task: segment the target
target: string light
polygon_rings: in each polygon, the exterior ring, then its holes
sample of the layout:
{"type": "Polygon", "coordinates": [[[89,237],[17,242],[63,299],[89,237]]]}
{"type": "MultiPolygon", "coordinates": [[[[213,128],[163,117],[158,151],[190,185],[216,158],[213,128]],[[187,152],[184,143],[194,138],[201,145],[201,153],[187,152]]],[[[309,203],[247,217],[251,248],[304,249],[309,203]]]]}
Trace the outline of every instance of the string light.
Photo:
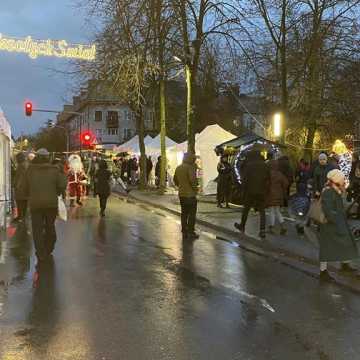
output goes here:
{"type": "Polygon", "coordinates": [[[36,40],[29,36],[25,38],[16,38],[6,37],[0,34],[0,50],[10,52],[25,53],[32,59],[36,59],[40,56],[55,57],[62,58],[86,60],[89,61],[95,60],[96,54],[96,45],[73,45],[69,44],[64,40],[36,40]]]}

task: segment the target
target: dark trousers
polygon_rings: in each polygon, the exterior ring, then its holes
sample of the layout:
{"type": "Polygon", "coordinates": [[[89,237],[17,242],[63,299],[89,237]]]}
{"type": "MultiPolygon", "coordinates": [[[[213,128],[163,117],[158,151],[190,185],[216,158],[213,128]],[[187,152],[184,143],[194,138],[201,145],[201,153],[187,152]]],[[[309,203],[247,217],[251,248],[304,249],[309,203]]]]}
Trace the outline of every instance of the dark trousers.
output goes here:
{"type": "Polygon", "coordinates": [[[55,246],[56,240],[56,235],[55,222],[58,212],[57,208],[49,208],[47,209],[32,209],[31,212],[32,226],[32,230],[36,254],[39,259],[42,259],[53,252],[55,246]]]}
{"type": "Polygon", "coordinates": [[[18,218],[21,219],[25,219],[27,211],[27,200],[16,200],[18,212],[18,218]]]}
{"type": "Polygon", "coordinates": [[[260,215],[260,231],[264,231],[266,226],[265,204],[265,195],[253,195],[246,197],[244,203],[244,208],[242,214],[241,227],[245,228],[245,227],[250,209],[253,208],[258,211],[259,211],[260,215]]]}
{"type": "Polygon", "coordinates": [[[195,227],[197,208],[197,201],[196,197],[180,197],[181,213],[181,220],[182,232],[185,233],[192,233],[195,231],[195,227]]]}
{"type": "Polygon", "coordinates": [[[103,195],[99,194],[99,198],[100,206],[101,211],[104,212],[106,209],[108,197],[108,195],[103,195]]]}

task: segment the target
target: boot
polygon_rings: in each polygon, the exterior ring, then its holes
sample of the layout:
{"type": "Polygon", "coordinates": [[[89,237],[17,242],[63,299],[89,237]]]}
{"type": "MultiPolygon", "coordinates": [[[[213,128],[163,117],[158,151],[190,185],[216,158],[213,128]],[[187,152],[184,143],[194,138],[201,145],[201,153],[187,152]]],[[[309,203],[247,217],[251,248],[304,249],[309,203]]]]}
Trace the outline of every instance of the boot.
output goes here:
{"type": "Polygon", "coordinates": [[[234,223],[234,227],[242,233],[246,232],[245,231],[245,228],[242,224],[238,223],[234,223]]]}

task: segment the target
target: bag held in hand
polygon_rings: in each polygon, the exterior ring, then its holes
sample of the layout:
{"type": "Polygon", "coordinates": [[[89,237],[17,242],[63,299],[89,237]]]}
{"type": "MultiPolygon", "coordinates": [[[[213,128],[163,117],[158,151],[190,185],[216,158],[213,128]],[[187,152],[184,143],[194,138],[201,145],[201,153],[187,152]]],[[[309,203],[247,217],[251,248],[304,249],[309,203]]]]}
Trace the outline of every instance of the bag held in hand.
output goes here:
{"type": "Polygon", "coordinates": [[[327,220],[324,213],[322,208],[321,197],[318,199],[313,200],[310,206],[310,207],[308,215],[311,220],[318,224],[326,224],[327,222],[327,220]]]}

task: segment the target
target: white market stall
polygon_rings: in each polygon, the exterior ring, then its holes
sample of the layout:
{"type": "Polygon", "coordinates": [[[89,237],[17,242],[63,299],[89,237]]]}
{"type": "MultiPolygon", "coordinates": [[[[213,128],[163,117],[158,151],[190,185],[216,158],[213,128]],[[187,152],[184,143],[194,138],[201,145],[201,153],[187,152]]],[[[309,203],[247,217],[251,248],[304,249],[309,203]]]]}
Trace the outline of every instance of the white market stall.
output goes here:
{"type": "MultiPolygon", "coordinates": [[[[153,139],[150,143],[146,144],[146,154],[153,157],[154,156],[160,156],[161,154],[161,139],[160,134],[153,139]]],[[[165,137],[165,146],[167,150],[172,147],[177,145],[177,143],[171,139],[167,137],[165,137]]]]}
{"type": "MultiPolygon", "coordinates": [[[[127,142],[114,148],[113,151],[118,153],[125,152],[126,152],[139,155],[140,153],[139,141],[139,137],[140,136],[136,135],[127,142]]],[[[147,135],[144,139],[145,147],[149,144],[154,140],[151,136],[147,135]]]]}
{"type": "Polygon", "coordinates": [[[0,228],[4,228],[6,225],[6,213],[10,210],[11,202],[11,136],[11,128],[6,118],[4,113],[0,106],[0,228]]]}
{"type": "MultiPolygon", "coordinates": [[[[207,127],[200,133],[196,135],[196,155],[199,156],[200,164],[200,178],[202,182],[201,186],[203,194],[208,195],[216,193],[216,184],[214,180],[218,177],[217,166],[219,160],[214,150],[219,143],[225,142],[237,138],[235,136],[218,125],[216,124],[207,127]]],[[[187,150],[187,142],[185,142],[174,146],[168,150],[167,155],[171,174],[173,174],[176,168],[182,161],[183,155],[187,150]]]]}

